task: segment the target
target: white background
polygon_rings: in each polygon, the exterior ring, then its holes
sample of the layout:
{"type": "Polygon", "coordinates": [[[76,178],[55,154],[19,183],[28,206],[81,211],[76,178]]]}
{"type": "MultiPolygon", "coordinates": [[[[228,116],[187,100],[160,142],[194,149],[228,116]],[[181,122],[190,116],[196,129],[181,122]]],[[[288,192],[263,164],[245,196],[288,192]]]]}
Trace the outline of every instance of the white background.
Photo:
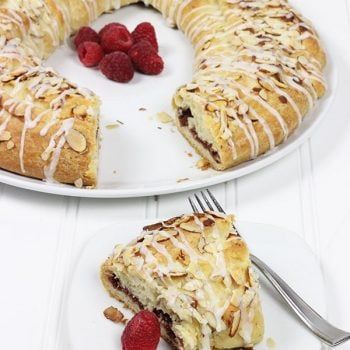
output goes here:
{"type": "MultiPolygon", "coordinates": [[[[213,188],[215,193],[229,210],[237,214],[241,220],[269,223],[282,226],[294,231],[305,239],[317,256],[323,270],[327,287],[329,319],[340,327],[350,330],[350,283],[349,278],[350,256],[350,127],[349,123],[350,109],[348,102],[350,98],[350,0],[293,0],[295,4],[310,18],[314,21],[321,35],[327,39],[339,70],[339,86],[335,102],[325,120],[308,143],[286,158],[259,172],[213,188]]],[[[152,198],[125,200],[95,200],[58,197],[31,192],[0,185],[0,349],[53,350],[67,349],[62,339],[64,320],[63,313],[70,277],[81,247],[96,230],[120,219],[168,217],[188,211],[185,194],[152,198]]],[[[279,252],[283,254],[293,254],[297,257],[297,252],[279,252]]],[[[340,349],[350,349],[350,344],[340,349]]]]}

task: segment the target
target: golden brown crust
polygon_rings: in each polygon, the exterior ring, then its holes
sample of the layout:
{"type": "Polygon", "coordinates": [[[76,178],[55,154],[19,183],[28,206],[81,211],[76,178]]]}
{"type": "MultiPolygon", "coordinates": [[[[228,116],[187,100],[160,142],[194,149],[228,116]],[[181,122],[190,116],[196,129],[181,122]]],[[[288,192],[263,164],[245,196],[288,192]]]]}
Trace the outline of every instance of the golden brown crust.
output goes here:
{"type": "Polygon", "coordinates": [[[103,265],[101,271],[102,281],[110,295],[123,302],[134,311],[145,308],[155,312],[165,323],[165,329],[170,327],[174,338],[178,339],[178,349],[219,349],[249,347],[262,340],[264,325],[258,294],[258,285],[251,266],[248,249],[245,243],[232,228],[233,217],[211,212],[179,217],[146,227],[138,238],[126,246],[117,246],[113,254],[103,265]]]}

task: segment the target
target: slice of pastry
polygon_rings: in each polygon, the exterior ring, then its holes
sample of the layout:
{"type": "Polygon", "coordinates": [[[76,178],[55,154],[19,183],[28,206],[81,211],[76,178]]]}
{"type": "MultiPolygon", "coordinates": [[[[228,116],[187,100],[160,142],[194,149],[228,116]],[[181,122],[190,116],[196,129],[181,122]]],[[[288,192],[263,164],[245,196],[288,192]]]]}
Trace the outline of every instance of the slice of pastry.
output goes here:
{"type": "Polygon", "coordinates": [[[120,245],[116,246],[113,255],[102,265],[101,276],[104,285],[111,296],[122,302],[134,312],[144,309],[153,311],[159,318],[162,328],[162,337],[175,349],[193,350],[198,349],[238,349],[251,347],[262,340],[264,329],[263,317],[258,292],[258,283],[253,271],[249,256],[247,245],[233,228],[233,217],[207,211],[205,214],[186,215],[146,227],[138,238],[126,246],[120,245]]]}
{"type": "Polygon", "coordinates": [[[99,99],[91,92],[79,87],[57,74],[53,69],[45,67],[37,57],[31,55],[29,49],[23,46],[19,39],[7,40],[0,36],[0,64],[2,68],[0,75],[1,106],[0,113],[0,167],[19,174],[52,182],[75,184],[79,187],[83,185],[95,187],[97,180],[98,136],[99,99]]]}

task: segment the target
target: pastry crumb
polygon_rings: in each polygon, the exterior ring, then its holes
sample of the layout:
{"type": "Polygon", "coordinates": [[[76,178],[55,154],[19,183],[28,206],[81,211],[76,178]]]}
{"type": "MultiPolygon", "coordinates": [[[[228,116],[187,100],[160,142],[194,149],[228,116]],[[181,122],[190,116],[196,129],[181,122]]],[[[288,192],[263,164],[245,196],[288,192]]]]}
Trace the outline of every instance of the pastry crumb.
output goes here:
{"type": "Polygon", "coordinates": [[[165,124],[169,123],[173,121],[172,117],[167,113],[165,112],[161,112],[157,114],[157,117],[158,121],[164,124],[165,124]]]}
{"type": "Polygon", "coordinates": [[[266,340],[266,344],[269,350],[270,349],[275,349],[276,345],[276,342],[273,340],[275,339],[269,338],[266,340]]]}
{"type": "Polygon", "coordinates": [[[181,178],[183,179],[179,179],[175,182],[179,183],[186,182],[184,181],[189,181],[189,178],[181,178]]]}
{"type": "Polygon", "coordinates": [[[187,156],[192,158],[193,156],[194,155],[190,152],[184,152],[188,155],[187,156]]]}
{"type": "Polygon", "coordinates": [[[114,123],[116,124],[109,124],[105,126],[106,128],[110,130],[115,129],[121,126],[120,125],[119,123],[118,123],[114,123]]]}
{"type": "Polygon", "coordinates": [[[117,122],[108,124],[104,127],[106,127],[106,129],[112,130],[117,128],[125,124],[122,121],[118,120],[115,121],[117,122]]]}
{"type": "Polygon", "coordinates": [[[74,181],[74,183],[75,187],[80,188],[84,187],[83,186],[83,180],[80,178],[74,181]]]}
{"type": "Polygon", "coordinates": [[[196,167],[201,170],[204,171],[209,169],[210,167],[210,163],[205,159],[204,158],[200,159],[196,164],[196,167]]]}
{"type": "Polygon", "coordinates": [[[105,317],[109,320],[115,323],[124,323],[124,325],[127,321],[124,316],[122,312],[116,308],[112,306],[111,306],[106,309],[103,311],[105,317]]]}

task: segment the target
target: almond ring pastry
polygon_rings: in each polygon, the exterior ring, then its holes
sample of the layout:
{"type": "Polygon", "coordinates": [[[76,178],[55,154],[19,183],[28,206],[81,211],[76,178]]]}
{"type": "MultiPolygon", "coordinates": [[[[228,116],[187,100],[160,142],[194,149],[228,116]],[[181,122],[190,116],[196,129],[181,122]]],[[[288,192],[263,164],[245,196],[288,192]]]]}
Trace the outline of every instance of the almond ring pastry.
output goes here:
{"type": "Polygon", "coordinates": [[[110,295],[135,312],[146,309],[155,313],[160,320],[162,337],[175,349],[184,350],[236,349],[251,348],[262,340],[264,332],[264,323],[259,295],[259,285],[250,261],[247,245],[233,228],[233,217],[211,212],[200,214],[186,215],[146,227],[138,238],[129,244],[116,246],[113,254],[103,265],[101,271],[102,282],[110,295]]]}
{"type": "MultiPolygon", "coordinates": [[[[304,117],[324,94],[326,89],[323,74],[326,58],[313,26],[284,0],[146,0],[142,2],[159,10],[171,25],[183,31],[192,43],[195,51],[194,80],[179,88],[173,99],[178,128],[191,145],[217,170],[224,170],[259,156],[283,142],[301,124],[304,117]]],[[[97,186],[99,99],[93,92],[77,86],[44,64],[43,60],[68,37],[103,13],[139,1],[131,0],[4,0],[0,6],[0,168],[30,177],[80,186],[97,186]]]]}

